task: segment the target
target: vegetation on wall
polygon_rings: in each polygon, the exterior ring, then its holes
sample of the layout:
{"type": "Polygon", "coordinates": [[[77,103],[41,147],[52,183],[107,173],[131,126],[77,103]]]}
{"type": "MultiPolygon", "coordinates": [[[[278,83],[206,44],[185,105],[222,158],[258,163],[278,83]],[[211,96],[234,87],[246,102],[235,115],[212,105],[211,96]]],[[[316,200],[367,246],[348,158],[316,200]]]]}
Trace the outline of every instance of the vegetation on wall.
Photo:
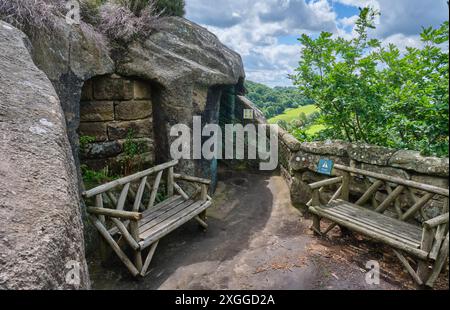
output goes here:
{"type": "Polygon", "coordinates": [[[146,146],[144,142],[135,139],[135,134],[133,130],[129,130],[123,147],[123,153],[120,160],[121,166],[121,174],[125,176],[141,170],[143,162],[142,155],[148,151],[146,146]]]}
{"type": "Polygon", "coordinates": [[[303,46],[303,50],[298,69],[292,79],[304,96],[311,99],[321,112],[320,121],[328,128],[320,132],[318,139],[344,139],[352,142],[359,141],[395,148],[417,150],[427,155],[448,156],[449,138],[449,77],[448,56],[449,22],[444,22],[438,29],[424,28],[420,36],[424,45],[420,48],[408,48],[403,53],[394,45],[383,46],[379,40],[369,38],[367,30],[375,28],[374,21],[379,13],[369,8],[360,9],[359,19],[356,24],[356,37],[352,39],[334,38],[331,33],[323,32],[315,39],[303,34],[299,40],[303,46]],[[448,44],[442,49],[444,43],[448,44]]]}
{"type": "MultiPolygon", "coordinates": [[[[92,36],[96,34],[94,29],[99,31],[115,42],[121,44],[125,44],[136,39],[144,39],[156,31],[160,30],[160,25],[159,20],[161,16],[184,16],[185,10],[185,0],[78,0],[80,5],[81,25],[85,31],[89,31],[92,36]]],[[[0,18],[29,33],[35,33],[32,31],[27,31],[27,29],[38,29],[43,33],[50,35],[52,31],[58,27],[57,17],[64,18],[68,12],[68,8],[65,1],[55,0],[0,0],[0,18]]]]}
{"type": "Polygon", "coordinates": [[[267,119],[283,113],[287,108],[296,108],[300,106],[306,105],[310,102],[302,95],[299,92],[295,87],[279,87],[271,88],[265,85],[249,81],[246,81],[245,87],[247,91],[247,96],[263,113],[267,119]]]}

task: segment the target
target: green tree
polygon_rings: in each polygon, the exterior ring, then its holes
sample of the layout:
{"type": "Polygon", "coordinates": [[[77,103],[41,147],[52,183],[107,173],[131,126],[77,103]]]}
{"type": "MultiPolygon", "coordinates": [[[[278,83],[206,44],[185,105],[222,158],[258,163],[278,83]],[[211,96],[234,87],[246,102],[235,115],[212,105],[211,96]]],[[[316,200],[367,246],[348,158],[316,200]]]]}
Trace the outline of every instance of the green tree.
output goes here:
{"type": "Polygon", "coordinates": [[[370,8],[361,9],[355,29],[357,35],[352,39],[334,38],[331,33],[323,32],[315,39],[303,34],[299,40],[303,46],[302,56],[295,74],[292,78],[304,96],[311,99],[320,108],[320,120],[328,129],[322,133],[323,137],[345,139],[349,141],[361,141],[391,147],[419,150],[427,154],[448,155],[448,49],[442,49],[440,45],[448,41],[448,22],[444,22],[438,29],[428,28],[423,29],[421,36],[425,46],[421,49],[409,48],[403,53],[393,45],[383,47],[380,41],[368,38],[368,29],[375,28],[374,21],[379,13],[370,8]]]}

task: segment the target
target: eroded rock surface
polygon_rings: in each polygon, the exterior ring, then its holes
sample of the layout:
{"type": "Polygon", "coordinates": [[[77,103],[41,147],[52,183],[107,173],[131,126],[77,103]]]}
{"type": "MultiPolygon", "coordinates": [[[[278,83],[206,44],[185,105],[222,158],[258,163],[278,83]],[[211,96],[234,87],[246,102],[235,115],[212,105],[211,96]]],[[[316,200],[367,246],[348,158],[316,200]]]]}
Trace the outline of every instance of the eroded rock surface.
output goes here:
{"type": "MultiPolygon", "coordinates": [[[[204,28],[183,18],[172,17],[161,20],[161,30],[152,35],[144,42],[135,42],[128,47],[128,53],[117,60],[116,73],[125,76],[136,76],[140,78],[153,81],[160,86],[153,99],[157,109],[154,112],[156,147],[159,151],[157,155],[157,161],[161,162],[169,159],[169,145],[174,138],[169,136],[171,126],[177,124],[192,126],[193,116],[202,116],[202,123],[218,123],[220,105],[222,94],[227,86],[234,86],[244,79],[245,75],[241,56],[221,43],[216,36],[204,28]]],[[[215,176],[214,164],[207,161],[185,161],[180,164],[184,172],[210,178],[215,176]]]]}
{"type": "Polygon", "coordinates": [[[44,73],[35,66],[27,49],[29,45],[27,37],[21,32],[10,25],[0,21],[0,289],[58,289],[89,288],[90,284],[85,261],[83,233],[80,210],[75,166],[68,139],[64,115],[57,95],[51,83],[44,73]],[[75,277],[70,277],[70,270],[75,277]]]}

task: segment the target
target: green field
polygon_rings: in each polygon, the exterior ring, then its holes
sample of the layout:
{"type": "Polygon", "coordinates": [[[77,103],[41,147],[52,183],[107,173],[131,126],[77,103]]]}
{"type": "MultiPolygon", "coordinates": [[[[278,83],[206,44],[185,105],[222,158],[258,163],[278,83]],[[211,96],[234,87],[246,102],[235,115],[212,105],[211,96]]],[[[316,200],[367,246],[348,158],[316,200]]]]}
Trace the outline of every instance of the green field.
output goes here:
{"type": "MultiPolygon", "coordinates": [[[[297,108],[291,109],[287,109],[284,113],[272,118],[268,120],[269,123],[274,124],[281,120],[288,122],[288,123],[295,119],[298,119],[300,114],[303,112],[307,115],[311,114],[314,112],[318,111],[318,108],[314,105],[307,105],[297,108]]],[[[306,133],[309,135],[314,135],[323,130],[326,128],[324,125],[318,124],[313,124],[306,128],[306,133]]]]}
{"type": "Polygon", "coordinates": [[[295,119],[299,118],[299,116],[302,112],[308,115],[318,110],[316,106],[314,105],[308,105],[292,109],[288,109],[282,114],[276,116],[268,120],[268,122],[274,124],[278,122],[276,121],[283,120],[289,123],[290,122],[295,119]]]}
{"type": "Polygon", "coordinates": [[[306,133],[309,135],[314,135],[323,130],[327,128],[326,127],[325,125],[318,124],[314,124],[306,128],[306,133]]]}

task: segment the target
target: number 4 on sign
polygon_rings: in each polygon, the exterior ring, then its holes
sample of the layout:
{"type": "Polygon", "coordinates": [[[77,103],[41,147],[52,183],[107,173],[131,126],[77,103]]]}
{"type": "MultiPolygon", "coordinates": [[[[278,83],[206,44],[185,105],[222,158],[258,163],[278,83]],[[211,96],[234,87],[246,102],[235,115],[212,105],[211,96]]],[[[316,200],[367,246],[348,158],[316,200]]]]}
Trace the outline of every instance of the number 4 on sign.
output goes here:
{"type": "Polygon", "coordinates": [[[334,163],[332,160],[326,159],[320,159],[319,162],[317,169],[317,172],[323,174],[327,175],[331,175],[333,169],[334,163]]]}

